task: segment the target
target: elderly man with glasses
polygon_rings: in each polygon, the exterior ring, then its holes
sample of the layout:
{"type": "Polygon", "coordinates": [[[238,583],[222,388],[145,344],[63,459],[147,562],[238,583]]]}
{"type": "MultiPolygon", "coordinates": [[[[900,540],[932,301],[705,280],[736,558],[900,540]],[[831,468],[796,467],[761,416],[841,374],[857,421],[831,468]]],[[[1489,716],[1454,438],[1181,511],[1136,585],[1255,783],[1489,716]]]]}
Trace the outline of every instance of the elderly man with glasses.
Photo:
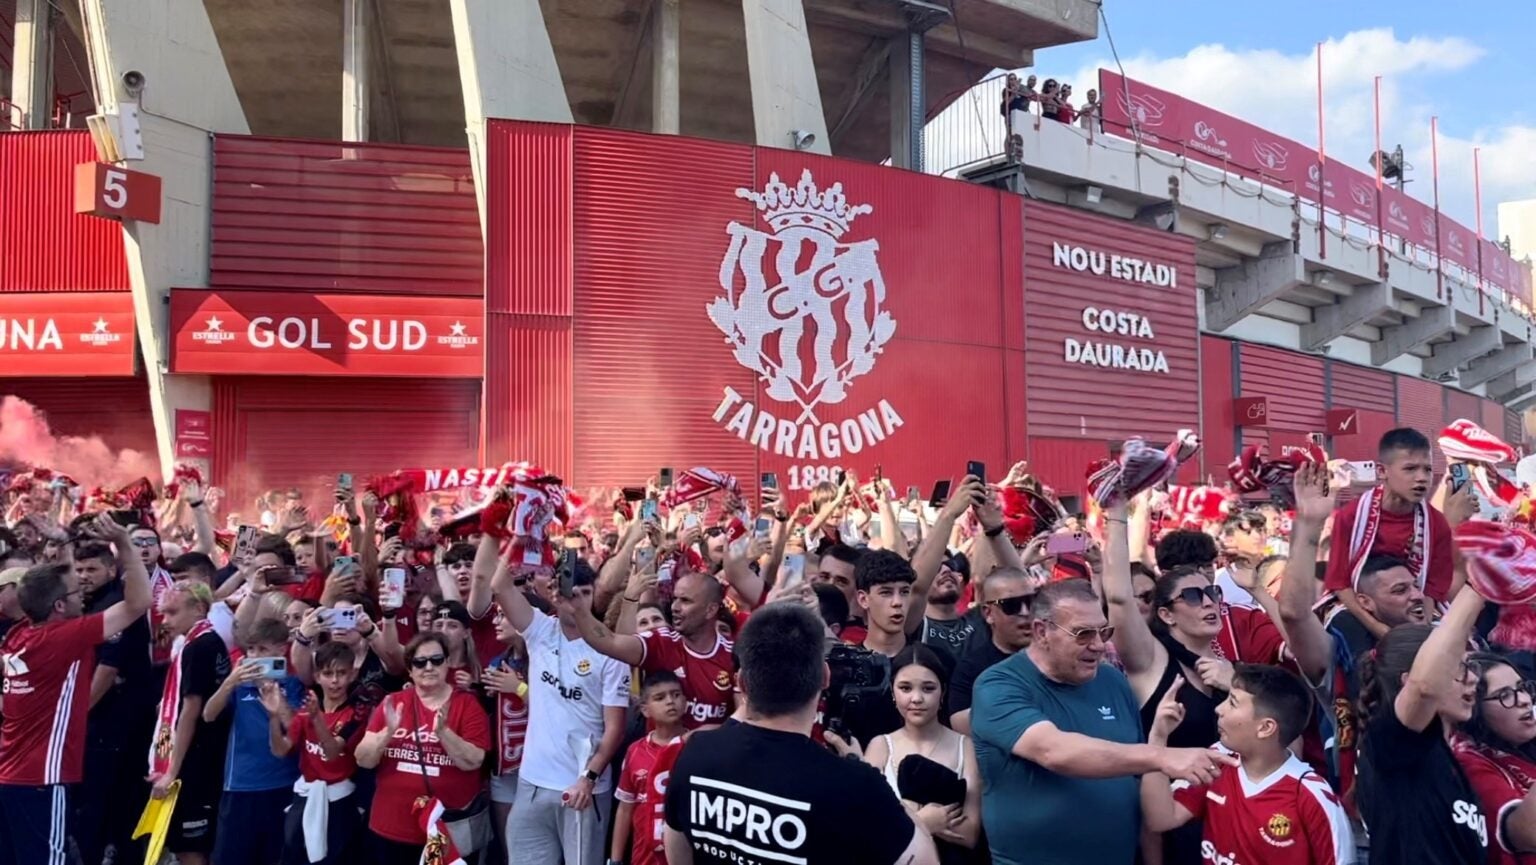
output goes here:
{"type": "Polygon", "coordinates": [[[1133,861],[1138,844],[1140,817],[1137,775],[1156,770],[1193,783],[1209,783],[1232,758],[1207,749],[1159,747],[1143,743],[1137,704],[1124,674],[1102,662],[1112,634],[1100,600],[1087,580],[1064,580],[1038,590],[1031,605],[1032,631],[1029,646],[990,668],[976,680],[971,720],[984,787],[983,814],[994,863],[1006,865],[1133,861]]]}

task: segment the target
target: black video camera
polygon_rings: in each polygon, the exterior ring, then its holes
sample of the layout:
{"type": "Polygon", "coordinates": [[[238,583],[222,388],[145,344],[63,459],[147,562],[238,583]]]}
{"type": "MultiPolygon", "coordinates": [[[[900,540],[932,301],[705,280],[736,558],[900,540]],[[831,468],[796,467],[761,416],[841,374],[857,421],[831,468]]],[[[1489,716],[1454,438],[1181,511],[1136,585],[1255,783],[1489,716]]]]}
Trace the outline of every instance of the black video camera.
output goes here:
{"type": "Polygon", "coordinates": [[[867,717],[872,708],[891,701],[892,675],[890,658],[880,653],[858,646],[840,644],[833,647],[827,652],[826,661],[830,671],[829,683],[825,693],[825,710],[823,716],[823,727],[846,740],[853,739],[847,720],[852,717],[867,717]]]}

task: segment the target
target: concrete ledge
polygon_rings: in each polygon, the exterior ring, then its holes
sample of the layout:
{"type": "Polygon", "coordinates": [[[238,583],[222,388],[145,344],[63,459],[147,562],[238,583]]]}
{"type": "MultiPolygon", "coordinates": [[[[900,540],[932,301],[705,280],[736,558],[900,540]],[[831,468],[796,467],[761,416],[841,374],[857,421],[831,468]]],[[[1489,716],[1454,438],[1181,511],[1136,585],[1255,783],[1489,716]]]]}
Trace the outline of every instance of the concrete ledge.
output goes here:
{"type": "Polygon", "coordinates": [[[1510,344],[1484,358],[1474,361],[1458,374],[1459,381],[1462,386],[1470,389],[1536,361],[1536,348],[1527,343],[1510,344]]]}
{"type": "Polygon", "coordinates": [[[1392,288],[1383,282],[1354,287],[1352,293],[1330,306],[1314,308],[1312,323],[1303,325],[1301,334],[1302,350],[1307,351],[1316,351],[1328,343],[1380,315],[1394,309],[1392,288]]]}
{"type": "Polygon", "coordinates": [[[1241,266],[1216,270],[1216,287],[1210,292],[1206,307],[1206,324],[1211,330],[1222,331],[1307,281],[1302,257],[1296,254],[1290,242],[1267,243],[1260,258],[1245,261],[1241,266]]]}
{"type": "Polygon", "coordinates": [[[1436,346],[1432,355],[1424,360],[1423,367],[1425,376],[1435,378],[1453,372],[1475,360],[1500,349],[1503,344],[1501,331],[1491,326],[1480,326],[1472,329],[1467,336],[1436,346]]]}

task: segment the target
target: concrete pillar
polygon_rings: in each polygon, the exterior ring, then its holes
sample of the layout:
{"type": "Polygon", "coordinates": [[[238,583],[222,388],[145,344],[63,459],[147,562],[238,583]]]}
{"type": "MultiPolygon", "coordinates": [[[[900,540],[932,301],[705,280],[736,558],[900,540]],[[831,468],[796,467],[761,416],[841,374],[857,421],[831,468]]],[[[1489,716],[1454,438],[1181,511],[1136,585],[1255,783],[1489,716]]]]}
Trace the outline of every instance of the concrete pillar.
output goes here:
{"type": "Polygon", "coordinates": [[[53,14],[49,0],[17,0],[15,20],[11,99],[16,109],[7,121],[27,129],[47,129],[50,125],[53,106],[53,14]]]}
{"type": "Polygon", "coordinates": [[[742,0],[756,143],[763,146],[793,148],[796,131],[813,135],[815,140],[805,150],[830,156],[830,142],[816,75],[802,0],[742,0]]]}
{"type": "Polygon", "coordinates": [[[465,104],[466,130],[483,234],[485,226],[486,193],[485,188],[486,121],[493,118],[572,123],[573,117],[538,0],[451,0],[450,4],[461,85],[465,104]]]}
{"type": "Polygon", "coordinates": [[[208,377],[169,374],[170,342],[167,297],[170,288],[207,286],[211,203],[211,132],[246,134],[250,131],[201,0],[84,0],[82,4],[100,111],[111,113],[131,98],[122,85],[122,74],[134,69],[145,77],[140,101],[154,109],[140,114],[145,158],[128,166],[163,178],[162,221],[156,225],[127,222],[123,227],[140,349],[151,392],[151,405],[162,469],[168,475],[174,460],[174,418],[176,409],[211,410],[211,386],[208,377]]]}
{"type": "MultiPolygon", "coordinates": [[[[891,39],[891,62],[886,70],[891,91],[891,167],[905,167],[919,172],[922,167],[922,126],[912,130],[912,98],[920,96],[912,91],[912,61],[911,38],[924,38],[919,34],[903,34],[891,39]],[[912,164],[912,153],[915,144],[920,164],[912,164]]],[[[919,62],[922,55],[919,51],[919,62]]]]}
{"type": "Polygon", "coordinates": [[[680,127],[680,0],[656,0],[651,20],[652,64],[652,131],[659,134],[678,134],[680,127]]]}
{"type": "Polygon", "coordinates": [[[342,140],[360,142],[370,140],[369,116],[371,39],[371,0],[343,0],[342,140]]]}

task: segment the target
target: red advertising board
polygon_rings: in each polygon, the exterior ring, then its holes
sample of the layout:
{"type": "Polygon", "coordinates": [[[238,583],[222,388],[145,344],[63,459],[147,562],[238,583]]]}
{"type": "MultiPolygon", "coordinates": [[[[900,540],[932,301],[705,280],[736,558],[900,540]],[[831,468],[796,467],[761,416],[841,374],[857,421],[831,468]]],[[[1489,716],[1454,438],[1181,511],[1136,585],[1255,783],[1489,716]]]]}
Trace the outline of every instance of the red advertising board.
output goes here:
{"type": "MultiPolygon", "coordinates": [[[[666,466],[702,465],[731,473],[752,490],[760,472],[775,472],[786,490],[806,489],[846,466],[867,479],[878,465],[896,484],[922,484],[962,474],[968,460],[983,460],[998,477],[1023,453],[1023,430],[1006,422],[1012,402],[1022,399],[1021,199],[976,185],[797,152],[593,128],[498,122],[489,156],[491,177],[510,176],[519,154],[541,147],[541,176],[570,176],[569,197],[538,198],[541,225],[570,225],[571,283],[528,278],[533,266],[495,260],[530,243],[523,206],[544,189],[533,184],[518,197],[492,198],[488,210],[488,296],[507,305],[487,352],[519,367],[535,346],[549,346],[542,360],[552,378],[570,363],[568,393],[508,392],[505,379],[518,373],[493,364],[486,386],[488,414],[512,416],[533,401],[543,424],[508,445],[512,458],[543,460],[571,435],[571,475],[579,485],[632,483],[666,466]],[[568,136],[566,145],[542,147],[556,136],[568,136]]],[[[540,262],[560,262],[559,239],[551,237],[540,262]]],[[[509,422],[488,416],[488,429],[509,422]]]]}
{"type": "Polygon", "coordinates": [[[479,378],[482,373],[483,315],[479,299],[390,295],[326,295],[261,291],[174,289],[171,294],[172,371],[180,373],[347,375],[479,378]]]}
{"type": "MultiPolygon", "coordinates": [[[[1437,219],[1434,209],[1388,187],[1378,191],[1375,177],[1331,158],[1322,164],[1315,149],[1178,95],[1100,69],[1100,89],[1103,94],[1103,121],[1107,130],[1172,152],[1298,193],[1303,198],[1373,227],[1380,222],[1385,230],[1475,273],[1480,267],[1476,233],[1442,214],[1437,219]]],[[[1480,266],[1491,267],[1486,258],[1480,266]]]]}
{"type": "Polygon", "coordinates": [[[175,410],[175,448],[177,458],[185,458],[208,459],[212,454],[211,414],[209,411],[179,409],[175,410]]]}
{"type": "Polygon", "coordinates": [[[1240,427],[1261,427],[1268,426],[1269,422],[1268,401],[1267,397],[1238,397],[1233,400],[1233,414],[1236,425],[1240,427]]]}
{"type": "Polygon", "coordinates": [[[99,293],[60,292],[32,294],[6,294],[0,308],[0,377],[39,376],[131,376],[134,372],[134,316],[131,294],[123,292],[99,293]]]}

